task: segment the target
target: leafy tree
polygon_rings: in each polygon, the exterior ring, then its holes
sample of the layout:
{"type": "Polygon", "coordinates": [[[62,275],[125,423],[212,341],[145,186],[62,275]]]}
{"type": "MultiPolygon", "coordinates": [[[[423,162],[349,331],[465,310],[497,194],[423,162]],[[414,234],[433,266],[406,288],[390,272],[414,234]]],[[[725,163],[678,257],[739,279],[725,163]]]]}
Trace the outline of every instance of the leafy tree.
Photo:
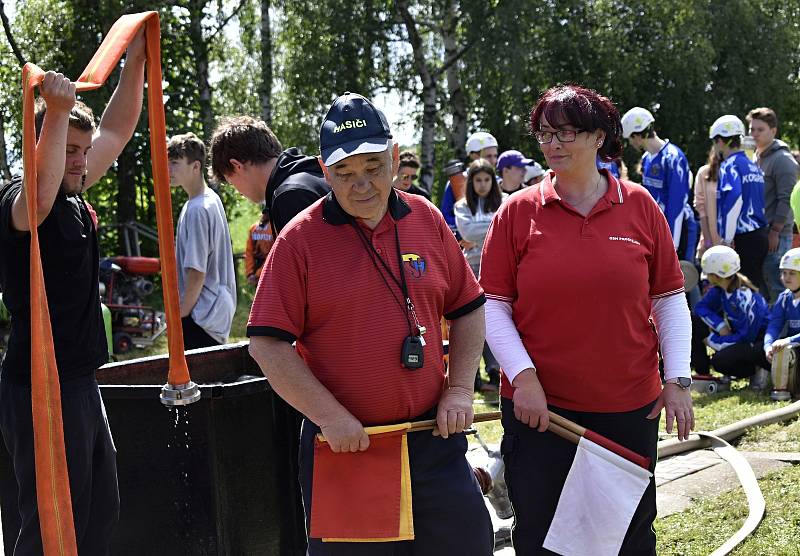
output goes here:
{"type": "Polygon", "coordinates": [[[279,31],[276,42],[275,63],[275,91],[272,117],[274,130],[285,146],[297,146],[310,153],[318,151],[318,131],[328,107],[335,98],[347,90],[370,97],[388,80],[391,54],[387,34],[392,25],[385,1],[369,0],[354,3],[342,0],[330,0],[323,2],[308,0],[297,0],[276,5],[280,9],[276,24],[279,31]]]}

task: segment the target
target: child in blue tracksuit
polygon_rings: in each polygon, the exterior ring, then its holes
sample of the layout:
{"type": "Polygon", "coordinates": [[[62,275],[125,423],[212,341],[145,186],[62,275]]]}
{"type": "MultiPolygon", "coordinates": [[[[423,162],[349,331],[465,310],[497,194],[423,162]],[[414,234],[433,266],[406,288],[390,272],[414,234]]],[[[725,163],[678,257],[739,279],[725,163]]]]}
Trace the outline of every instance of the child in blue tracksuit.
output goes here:
{"type": "Polygon", "coordinates": [[[795,364],[796,356],[795,346],[800,344],[800,248],[793,248],[786,252],[781,259],[779,266],[781,274],[780,278],[786,289],[778,297],[770,312],[768,325],[764,340],[764,348],[766,357],[771,363],[773,389],[771,393],[772,400],[781,401],[790,399],[791,384],[797,379],[795,364]]]}
{"type": "Polygon", "coordinates": [[[682,150],[668,140],[664,140],[664,144],[655,154],[645,150],[642,159],[642,183],[651,194],[663,212],[673,235],[673,241],[680,260],[694,261],[699,232],[693,209],[689,206],[690,172],[687,159],[682,150]]]}
{"type": "Polygon", "coordinates": [[[705,252],[700,263],[712,286],[694,309],[694,327],[692,357],[696,372],[700,374],[708,374],[709,362],[717,372],[734,377],[748,377],[754,374],[757,367],[766,369],[769,365],[762,347],[767,324],[768,308],[766,301],[747,277],[740,273],[740,258],[734,250],[726,246],[715,246],[705,252]],[[715,352],[709,360],[705,346],[711,347],[715,352]]]}
{"type": "Polygon", "coordinates": [[[716,150],[722,160],[718,173],[717,199],[718,231],[723,243],[733,247],[741,258],[741,270],[758,288],[763,285],[762,266],[768,251],[768,223],[765,215],[764,202],[765,177],[758,165],[749,160],[741,147],[741,137],[744,133],[744,126],[736,116],[727,115],[720,118],[712,125],[710,135],[716,150]]]}

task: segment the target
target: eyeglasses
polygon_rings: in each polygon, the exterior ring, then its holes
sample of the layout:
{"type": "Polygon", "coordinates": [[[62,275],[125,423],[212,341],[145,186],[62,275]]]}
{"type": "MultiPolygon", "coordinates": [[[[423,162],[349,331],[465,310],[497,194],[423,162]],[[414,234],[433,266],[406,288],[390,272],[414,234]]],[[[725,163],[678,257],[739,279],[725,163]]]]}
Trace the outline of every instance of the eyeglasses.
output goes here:
{"type": "Polygon", "coordinates": [[[560,143],[575,142],[577,134],[587,131],[582,129],[570,130],[565,129],[563,130],[557,130],[556,132],[544,131],[538,131],[534,132],[534,136],[539,144],[547,144],[551,143],[554,135],[556,136],[560,143]]]}
{"type": "Polygon", "coordinates": [[[417,180],[418,176],[417,174],[401,174],[398,176],[402,181],[408,180],[413,181],[417,180]]]}

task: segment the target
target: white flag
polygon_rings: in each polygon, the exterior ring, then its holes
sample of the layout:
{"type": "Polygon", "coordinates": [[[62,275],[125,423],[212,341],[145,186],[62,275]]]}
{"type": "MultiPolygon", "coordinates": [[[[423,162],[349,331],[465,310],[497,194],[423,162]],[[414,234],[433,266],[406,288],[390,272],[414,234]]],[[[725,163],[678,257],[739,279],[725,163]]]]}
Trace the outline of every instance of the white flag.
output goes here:
{"type": "Polygon", "coordinates": [[[650,472],[601,446],[582,437],[579,442],[576,454],[562,490],[555,514],[543,546],[547,549],[565,556],[615,556],[619,553],[624,537],[635,511],[652,476],[650,472]]]}

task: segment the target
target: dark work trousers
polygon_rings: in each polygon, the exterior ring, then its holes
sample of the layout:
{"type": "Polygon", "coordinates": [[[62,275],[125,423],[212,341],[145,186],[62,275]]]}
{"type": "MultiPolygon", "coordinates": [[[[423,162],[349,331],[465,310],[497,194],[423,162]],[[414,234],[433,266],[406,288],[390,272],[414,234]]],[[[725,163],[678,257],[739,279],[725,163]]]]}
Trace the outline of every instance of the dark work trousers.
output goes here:
{"type": "Polygon", "coordinates": [[[763,347],[763,336],[753,344],[746,342],[737,343],[716,352],[711,358],[711,364],[717,372],[734,377],[741,378],[749,377],[754,374],[756,365],[770,371],[771,365],[766,358],[763,347]]]}
{"type": "Polygon", "coordinates": [[[750,279],[756,287],[760,289],[764,283],[763,272],[763,264],[768,252],[768,228],[764,227],[754,231],[735,235],[734,238],[734,249],[739,254],[741,263],[741,272],[750,279]]]}
{"type": "Polygon", "coordinates": [[[754,374],[756,365],[769,370],[771,365],[766,358],[763,348],[763,333],[755,343],[741,342],[722,349],[709,356],[707,347],[703,341],[710,335],[710,328],[696,315],[692,315],[692,339],[691,362],[695,372],[700,375],[709,375],[711,366],[719,373],[738,378],[749,377],[754,374]]]}
{"type": "Polygon", "coordinates": [[[709,375],[711,362],[707,347],[704,341],[711,333],[708,325],[698,316],[692,313],[691,317],[692,327],[691,350],[691,364],[696,374],[701,375],[709,375]]]}
{"type": "MultiPolygon", "coordinates": [[[[515,554],[519,556],[549,555],[554,553],[542,547],[553,518],[562,489],[576,452],[576,445],[548,431],[541,433],[515,419],[512,400],[503,398],[501,404],[504,433],[501,450],[505,464],[505,478],[515,516],[512,537],[515,554]]],[[[552,411],[651,459],[650,472],[655,468],[659,418],[650,420],[646,418],[655,401],[635,411],[618,413],[593,413],[572,411],[550,406],[552,411]]],[[[656,556],[656,538],[652,525],[656,515],[656,492],[654,478],[650,482],[634,514],[619,554],[625,556],[656,556]]]]}
{"type": "MultiPolygon", "coordinates": [[[[468,442],[464,434],[450,435],[448,439],[436,437],[429,431],[408,433],[408,440],[415,539],[411,541],[364,543],[323,542],[315,538],[309,538],[308,556],[442,556],[447,555],[470,556],[489,556],[493,553],[494,535],[490,517],[471,467],[465,457],[468,442]]],[[[319,428],[307,419],[303,421],[300,451],[300,480],[306,514],[306,525],[308,529],[311,512],[311,489],[313,474],[313,440],[319,428]]]]}
{"type": "Polygon", "coordinates": [[[194,322],[190,315],[186,317],[182,317],[181,321],[183,333],[184,345],[185,350],[217,346],[221,344],[218,341],[209,335],[204,329],[194,322]]]}
{"type": "MultiPolygon", "coordinates": [[[[117,482],[116,453],[97,383],[93,374],[61,382],[62,416],[75,531],[79,556],[104,556],[109,554],[111,536],[119,518],[120,502],[117,482]]],[[[0,429],[10,455],[19,489],[18,504],[22,526],[15,544],[14,556],[40,556],[43,552],[37,503],[31,401],[31,388],[0,381],[0,429]]]]}

